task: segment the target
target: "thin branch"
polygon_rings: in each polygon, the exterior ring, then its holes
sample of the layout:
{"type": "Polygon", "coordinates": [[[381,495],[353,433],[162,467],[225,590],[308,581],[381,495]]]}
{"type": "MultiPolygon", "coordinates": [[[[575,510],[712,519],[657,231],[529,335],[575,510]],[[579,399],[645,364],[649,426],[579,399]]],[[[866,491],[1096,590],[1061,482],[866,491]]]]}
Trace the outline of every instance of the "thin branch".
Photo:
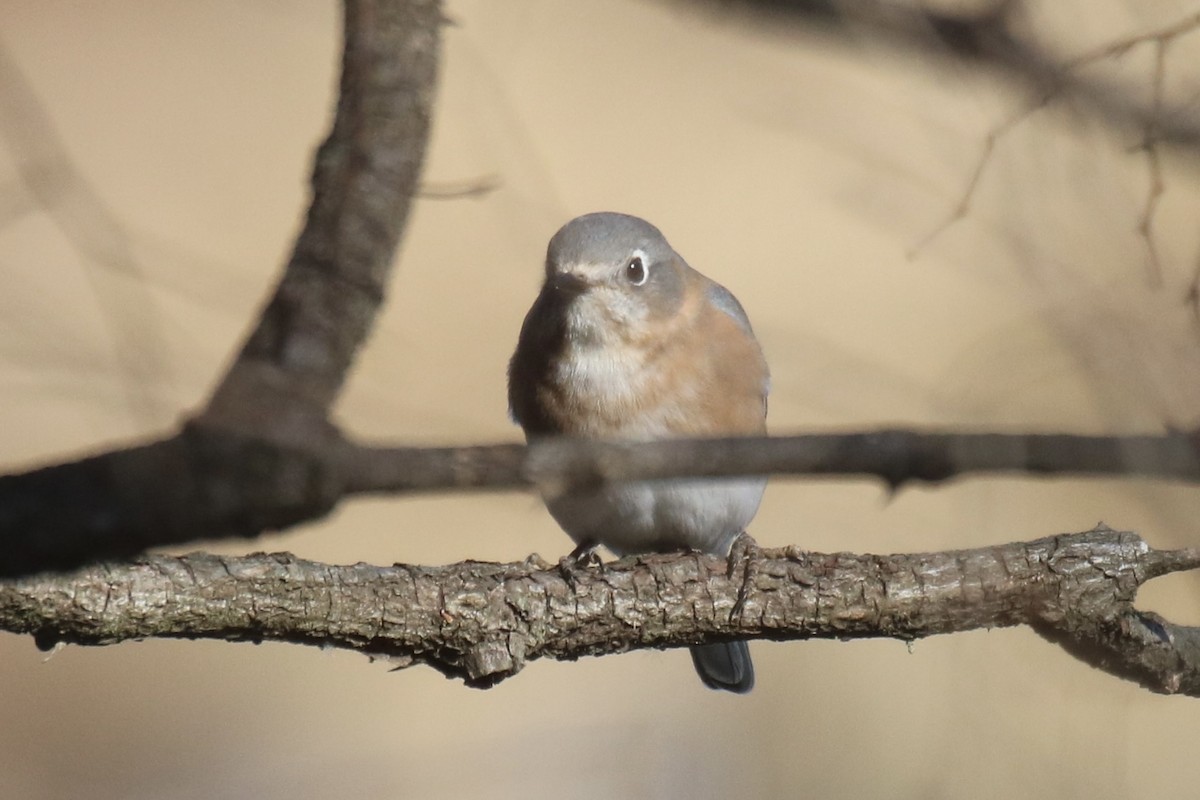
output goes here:
{"type": "MultiPolygon", "coordinates": [[[[1066,89],[1082,80],[1077,74],[1080,69],[1104,60],[1119,58],[1141,44],[1151,43],[1155,46],[1151,86],[1151,101],[1145,111],[1139,113],[1142,136],[1141,148],[1146,152],[1149,181],[1146,201],[1138,221],[1137,232],[1146,245],[1150,278],[1156,286],[1162,283],[1162,272],[1157,245],[1153,235],[1153,223],[1164,187],[1159,152],[1160,128],[1181,111],[1167,106],[1164,99],[1165,85],[1166,51],[1177,38],[1200,28],[1200,14],[1191,14],[1175,22],[1151,31],[1114,40],[1062,63],[1056,74],[1048,74],[1034,81],[1035,98],[989,131],[959,200],[948,216],[908,250],[907,257],[913,259],[944,232],[966,216],[985,170],[990,163],[997,144],[1011,129],[1063,94],[1066,89]]],[[[1195,146],[1200,140],[1194,137],[1183,142],[1195,146]]],[[[984,19],[993,20],[993,14],[984,19]]]]}
{"type": "Polygon", "coordinates": [[[1102,60],[1123,56],[1138,45],[1152,43],[1162,49],[1179,37],[1200,29],[1200,11],[1184,16],[1173,22],[1152,30],[1119,38],[1101,45],[1066,62],[1066,69],[1076,69],[1081,66],[1092,64],[1102,60]]]}
{"type": "MultiPolygon", "coordinates": [[[[1163,279],[1162,267],[1154,232],[1154,224],[1160,202],[1165,189],[1160,151],[1157,140],[1153,121],[1146,129],[1142,145],[1147,161],[1148,182],[1147,193],[1142,212],[1138,220],[1136,231],[1145,244],[1151,281],[1154,286],[1161,286],[1163,279]]],[[[1156,108],[1162,108],[1165,77],[1165,58],[1168,42],[1160,40],[1156,45],[1152,87],[1153,102],[1156,108]]]]}
{"type": "Polygon", "coordinates": [[[1193,149],[1200,147],[1200,116],[1192,106],[1156,108],[1117,84],[1080,74],[1077,68],[1086,61],[1114,56],[1143,42],[1173,39],[1200,28],[1200,15],[1191,14],[1158,30],[1124,38],[1072,60],[1052,51],[1020,28],[1019,21],[1023,4],[1015,0],[997,0],[983,9],[966,11],[951,9],[950,5],[882,0],[721,0],[717,2],[687,1],[687,7],[718,6],[722,12],[742,8],[752,20],[769,22],[772,31],[790,23],[807,32],[826,33],[853,45],[866,38],[883,46],[966,64],[994,73],[1029,88],[1035,98],[1048,92],[1069,98],[1076,108],[1112,127],[1125,131],[1143,131],[1152,124],[1158,129],[1160,141],[1193,149]]]}
{"type": "Polygon", "coordinates": [[[802,434],[793,436],[671,440],[648,443],[550,439],[529,446],[501,445],[449,448],[385,448],[348,446],[341,466],[346,494],[475,489],[537,488],[548,495],[630,480],[751,475],[879,477],[893,490],[913,481],[935,483],[971,474],[1017,474],[1145,477],[1200,482],[1200,450],[1196,433],[1173,432],[1159,436],[1084,436],[1060,434],[998,434],[881,429],[864,432],[802,434]]]}
{"type": "Polygon", "coordinates": [[[1089,664],[1159,692],[1200,696],[1200,632],[1136,610],[1132,603],[1139,585],[1156,576],[1200,567],[1200,550],[1155,551],[1136,535],[1104,528],[1000,546],[950,552],[884,556],[810,553],[793,548],[755,552],[753,569],[731,571],[724,560],[698,554],[631,557],[597,568],[578,568],[568,575],[534,557],[511,564],[468,562],[443,567],[326,565],[288,555],[145,557],[133,563],[96,565],[68,575],[43,574],[0,584],[0,629],[31,634],[47,649],[61,642],[100,645],[154,637],[287,642],[343,648],[396,660],[400,666],[424,663],[475,686],[490,686],[519,672],[527,662],[540,658],[571,660],[586,656],[742,638],[797,639],[887,637],[906,640],[959,631],[1028,624],[1089,664]]]}
{"type": "Polygon", "coordinates": [[[418,190],[418,194],[422,199],[443,200],[484,197],[499,189],[503,183],[498,174],[486,174],[475,178],[455,181],[446,181],[422,183],[418,190]]]}
{"type": "Polygon", "coordinates": [[[1079,67],[1102,58],[1112,57],[1143,42],[1167,42],[1200,28],[1200,14],[1191,14],[1162,28],[1122,39],[1070,60],[1049,51],[1037,41],[1016,32],[1013,23],[1021,3],[1003,0],[986,10],[972,14],[941,12],[915,4],[882,3],[877,0],[838,0],[833,4],[850,21],[859,22],[884,43],[908,46],[933,55],[943,54],[961,61],[972,61],[1019,81],[1031,88],[1035,97],[1058,94],[1071,99],[1078,108],[1116,128],[1139,131],[1154,127],[1159,141],[1195,149],[1200,146],[1200,118],[1191,107],[1165,107],[1144,101],[1109,81],[1080,74],[1079,67]],[[936,41],[942,48],[929,46],[936,41]]]}
{"type": "Polygon", "coordinates": [[[89,559],[128,556],[152,546],[226,537],[248,537],[322,517],[346,496],[457,490],[535,489],[550,494],[628,480],[746,475],[853,476],[880,478],[893,490],[911,481],[936,482],[971,474],[1017,474],[1145,477],[1200,483],[1200,454],[1196,432],[1172,432],[1159,436],[1096,436],[931,432],[887,429],[863,432],[634,443],[550,439],[527,447],[515,444],[447,448],[373,447],[344,441],[335,432],[298,443],[281,442],[202,423],[169,439],[16,475],[0,476],[0,576],[74,566],[89,559]]]}
{"type": "Polygon", "coordinates": [[[988,131],[969,177],[954,208],[944,219],[906,251],[906,258],[912,260],[918,257],[929,245],[957,223],[966,218],[971,208],[975,196],[984,174],[992,159],[997,144],[1008,132],[1051,101],[1052,94],[1044,92],[1038,100],[1031,102],[988,131]]]}

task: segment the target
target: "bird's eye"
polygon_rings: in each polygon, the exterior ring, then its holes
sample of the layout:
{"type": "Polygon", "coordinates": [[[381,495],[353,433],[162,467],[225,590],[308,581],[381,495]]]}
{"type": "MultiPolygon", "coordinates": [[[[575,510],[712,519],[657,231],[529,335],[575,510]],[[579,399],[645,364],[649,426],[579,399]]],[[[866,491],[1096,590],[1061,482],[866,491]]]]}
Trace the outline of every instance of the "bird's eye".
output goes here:
{"type": "Polygon", "coordinates": [[[641,256],[635,256],[630,259],[625,268],[625,277],[633,286],[642,286],[646,281],[648,277],[648,271],[641,256]]]}

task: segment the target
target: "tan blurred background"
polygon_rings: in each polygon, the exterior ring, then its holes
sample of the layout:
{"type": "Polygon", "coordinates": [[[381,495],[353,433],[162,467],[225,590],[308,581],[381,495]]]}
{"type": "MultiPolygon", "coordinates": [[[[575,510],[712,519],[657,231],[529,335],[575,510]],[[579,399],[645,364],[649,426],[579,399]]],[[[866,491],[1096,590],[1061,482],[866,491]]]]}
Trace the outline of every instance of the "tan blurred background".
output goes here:
{"type": "MultiPolygon", "coordinates": [[[[1198,163],[1163,154],[1166,189],[1154,222],[1163,280],[1156,282],[1136,226],[1151,183],[1144,156],[1081,115],[1041,110],[1000,138],[967,215],[910,259],[905,254],[951,213],[990,129],[1022,107],[1021,93],[965,67],[926,62],[860,40],[841,43],[744,20],[724,7],[609,0],[453,0],[427,181],[436,187],[495,175],[502,188],[482,198],[420,201],[410,222],[388,305],[336,411],[341,424],[362,437],[430,443],[517,440],[505,413],[505,364],[539,280],[545,241],[564,220],[588,210],[622,210],[651,218],[694,266],[733,288],[751,315],[774,370],[773,431],[902,424],[1091,432],[1148,432],[1200,422],[1200,327],[1182,301],[1200,247],[1198,163]]],[[[394,674],[353,654],[278,645],[154,642],[40,654],[28,638],[0,634],[0,798],[574,797],[1059,798],[1195,797],[1200,779],[1198,702],[1157,696],[1088,669],[1026,630],[1000,630],[917,642],[757,644],[758,688],[746,698],[705,691],[683,652],[647,652],[564,664],[539,662],[492,691],[471,691],[424,668],[394,674]]],[[[0,13],[0,397],[0,460],[8,471],[161,431],[203,402],[284,260],[304,209],[311,148],[325,132],[335,80],[340,12],[335,2],[2,2],[0,13]]],[[[752,530],[762,544],[882,552],[963,547],[1084,529],[1099,521],[1139,531],[1157,546],[1200,545],[1195,489],[1146,481],[975,479],[891,496],[868,481],[774,482],[752,530]]],[[[531,495],[508,494],[351,502],[326,522],[249,544],[335,562],[425,563],[563,555],[570,543],[531,495]]],[[[1031,24],[1059,51],[1070,54],[1196,12],[1195,2],[1039,4],[1031,24]]],[[[1181,621],[1200,623],[1200,582],[1178,576],[1149,586],[1142,602],[1181,621]]],[[[1167,52],[1168,95],[1192,103],[1200,94],[1200,33],[1167,52]]],[[[1091,70],[1148,88],[1153,52],[1146,45],[1091,70]]]]}

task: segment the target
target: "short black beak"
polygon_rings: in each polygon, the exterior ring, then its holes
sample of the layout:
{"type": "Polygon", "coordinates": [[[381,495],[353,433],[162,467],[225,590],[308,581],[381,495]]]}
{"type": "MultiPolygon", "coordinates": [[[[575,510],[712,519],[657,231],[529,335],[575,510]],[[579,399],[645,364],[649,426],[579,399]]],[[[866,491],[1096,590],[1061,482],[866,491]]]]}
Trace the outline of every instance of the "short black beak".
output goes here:
{"type": "Polygon", "coordinates": [[[572,298],[582,294],[588,289],[588,284],[584,279],[573,273],[561,272],[555,272],[547,281],[548,285],[558,293],[572,298]]]}

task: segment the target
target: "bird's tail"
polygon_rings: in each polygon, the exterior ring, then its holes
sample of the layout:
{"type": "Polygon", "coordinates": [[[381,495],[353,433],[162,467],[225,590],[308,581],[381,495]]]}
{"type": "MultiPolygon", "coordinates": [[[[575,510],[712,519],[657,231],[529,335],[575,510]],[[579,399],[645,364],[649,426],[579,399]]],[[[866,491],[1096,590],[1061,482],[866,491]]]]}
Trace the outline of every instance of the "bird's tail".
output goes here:
{"type": "Polygon", "coordinates": [[[708,687],[743,694],[748,692],[754,687],[754,673],[747,642],[742,640],[708,645],[697,645],[690,648],[695,668],[701,679],[708,687]]]}

